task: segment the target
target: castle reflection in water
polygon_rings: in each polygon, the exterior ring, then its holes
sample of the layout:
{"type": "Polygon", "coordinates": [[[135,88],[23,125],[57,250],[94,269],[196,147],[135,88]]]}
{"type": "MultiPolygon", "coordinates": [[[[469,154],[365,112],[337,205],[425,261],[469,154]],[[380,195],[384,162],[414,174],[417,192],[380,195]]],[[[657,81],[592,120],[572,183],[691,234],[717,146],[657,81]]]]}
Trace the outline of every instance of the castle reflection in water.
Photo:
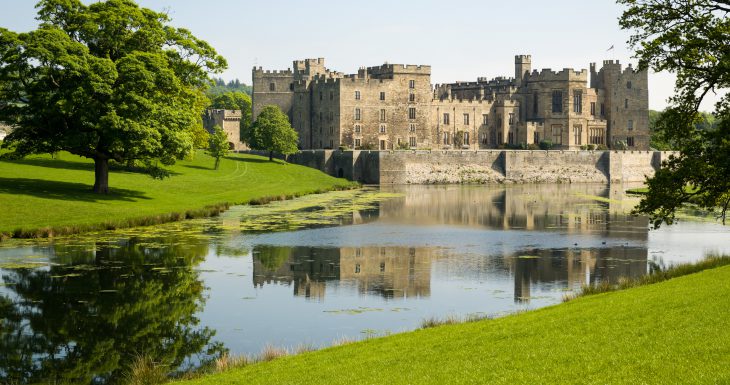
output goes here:
{"type": "Polygon", "coordinates": [[[272,284],[284,284],[293,286],[294,295],[314,299],[324,299],[327,285],[353,284],[361,294],[376,295],[390,299],[430,297],[431,293],[432,275],[477,276],[484,280],[508,278],[514,280],[514,302],[529,302],[533,285],[553,285],[559,289],[573,288],[606,280],[615,281],[622,277],[635,277],[647,273],[647,256],[648,220],[643,217],[633,217],[627,213],[633,203],[625,197],[621,186],[592,185],[514,185],[491,188],[456,186],[413,186],[400,190],[396,186],[387,190],[405,193],[403,197],[383,202],[375,212],[353,212],[351,223],[356,224],[377,223],[398,226],[437,226],[445,225],[484,230],[541,232],[579,240],[582,236],[604,240],[613,246],[580,247],[577,243],[569,247],[537,244],[502,252],[466,258],[456,248],[416,244],[411,247],[394,246],[328,247],[284,247],[257,245],[253,248],[254,271],[253,282],[256,287],[272,284]]]}

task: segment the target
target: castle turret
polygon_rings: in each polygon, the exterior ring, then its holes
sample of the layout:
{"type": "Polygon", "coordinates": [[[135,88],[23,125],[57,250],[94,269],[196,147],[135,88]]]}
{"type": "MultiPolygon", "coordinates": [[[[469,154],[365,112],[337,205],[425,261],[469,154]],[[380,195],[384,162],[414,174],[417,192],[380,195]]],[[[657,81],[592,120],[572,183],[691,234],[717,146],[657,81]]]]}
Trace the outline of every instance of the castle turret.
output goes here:
{"type": "Polygon", "coordinates": [[[515,55],[515,77],[516,85],[519,86],[521,85],[525,75],[529,74],[531,70],[531,55],[515,55]]]}

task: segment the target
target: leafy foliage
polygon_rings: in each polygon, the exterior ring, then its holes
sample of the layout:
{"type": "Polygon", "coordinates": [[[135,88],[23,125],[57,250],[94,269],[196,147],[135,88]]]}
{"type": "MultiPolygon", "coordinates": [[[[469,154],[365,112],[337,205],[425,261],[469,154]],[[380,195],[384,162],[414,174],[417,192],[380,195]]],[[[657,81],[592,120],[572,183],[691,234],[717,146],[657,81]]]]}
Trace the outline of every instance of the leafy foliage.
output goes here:
{"type": "Polygon", "coordinates": [[[298,137],[296,131],[292,128],[286,115],[276,106],[270,105],[264,107],[251,128],[247,141],[252,149],[259,150],[270,151],[269,159],[272,160],[274,152],[287,155],[292,154],[298,151],[297,147],[298,137]]]}
{"type": "Polygon", "coordinates": [[[229,143],[227,135],[220,126],[216,125],[214,128],[214,131],[209,140],[209,146],[206,152],[211,156],[215,158],[215,169],[217,170],[220,162],[220,158],[224,157],[229,151],[229,143]]]}
{"type": "Polygon", "coordinates": [[[676,72],[675,96],[670,99],[670,105],[654,123],[656,139],[680,151],[679,155],[665,162],[655,176],[647,181],[648,191],[635,212],[649,214],[655,226],[674,223],[676,209],[686,203],[692,203],[711,210],[719,208],[719,216],[724,222],[730,200],[730,94],[725,94],[716,105],[711,119],[705,119],[699,108],[708,93],[729,88],[730,83],[730,5],[727,1],[699,0],[617,0],[627,7],[620,20],[621,28],[634,30],[629,42],[634,47],[642,69],[650,68],[656,71],[676,72]]]}
{"type": "Polygon", "coordinates": [[[16,127],[5,140],[4,147],[13,149],[13,156],[20,157],[35,153],[52,153],[62,150],[93,159],[97,165],[94,192],[108,193],[108,161],[112,159],[121,162],[156,158],[168,166],[193,150],[194,130],[202,124],[199,112],[206,105],[205,88],[209,85],[208,72],[217,72],[225,68],[226,62],[209,44],[195,37],[188,30],[169,26],[170,18],[165,14],[138,7],[132,0],[112,0],[85,5],[78,0],[41,0],[37,6],[40,25],[37,30],[26,33],[16,33],[0,27],[0,113],[0,119],[16,127]]]}

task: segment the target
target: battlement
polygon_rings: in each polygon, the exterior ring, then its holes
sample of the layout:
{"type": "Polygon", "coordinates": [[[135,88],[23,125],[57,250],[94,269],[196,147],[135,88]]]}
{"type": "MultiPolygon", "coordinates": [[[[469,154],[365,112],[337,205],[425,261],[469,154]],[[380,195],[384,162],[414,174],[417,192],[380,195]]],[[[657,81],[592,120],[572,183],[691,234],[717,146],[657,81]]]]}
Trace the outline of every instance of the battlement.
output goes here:
{"type": "Polygon", "coordinates": [[[531,63],[531,55],[515,55],[515,64],[526,63],[531,63]]]}
{"type": "Polygon", "coordinates": [[[293,71],[289,68],[286,70],[263,70],[261,66],[253,68],[253,72],[254,76],[278,77],[289,77],[293,76],[293,71]]]}
{"type": "Polygon", "coordinates": [[[319,58],[313,59],[315,58],[308,58],[310,59],[299,60],[295,60],[294,63],[295,67],[299,66],[314,65],[324,65],[325,63],[325,59],[323,58],[319,58]]]}
{"type": "Polygon", "coordinates": [[[528,75],[526,81],[530,82],[549,81],[588,81],[588,71],[584,69],[577,71],[571,68],[565,68],[559,72],[550,70],[549,68],[540,71],[534,70],[528,75]]]}
{"type": "Polygon", "coordinates": [[[489,106],[494,102],[490,99],[479,99],[471,98],[467,99],[457,98],[452,96],[452,97],[434,99],[434,103],[445,105],[452,105],[456,104],[463,105],[478,105],[482,106],[484,105],[489,106]]]}
{"type": "Polygon", "coordinates": [[[217,117],[221,119],[241,119],[242,115],[241,110],[237,110],[215,109],[210,109],[205,112],[210,118],[217,117]]]}
{"type": "Polygon", "coordinates": [[[374,77],[385,76],[391,77],[396,74],[408,74],[431,75],[431,65],[416,65],[394,64],[389,64],[387,63],[380,66],[374,67],[367,67],[366,70],[369,75],[374,77]]]}

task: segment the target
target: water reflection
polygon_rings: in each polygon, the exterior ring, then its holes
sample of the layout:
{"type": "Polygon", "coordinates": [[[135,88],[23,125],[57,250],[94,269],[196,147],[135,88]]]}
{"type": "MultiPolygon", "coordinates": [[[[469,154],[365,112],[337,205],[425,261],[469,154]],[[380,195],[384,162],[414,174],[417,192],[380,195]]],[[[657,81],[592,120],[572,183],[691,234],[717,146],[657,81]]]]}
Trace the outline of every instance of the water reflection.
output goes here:
{"type": "Polygon", "coordinates": [[[40,242],[0,243],[0,382],[29,383],[115,383],[137,355],[144,354],[176,371],[207,362],[228,349],[234,354],[258,352],[265,344],[293,346],[303,343],[325,345],[342,336],[358,338],[365,331],[394,332],[413,329],[425,318],[476,313],[496,315],[558,303],[564,294],[583,285],[644,275],[649,267],[701,258],[706,251],[730,252],[730,240],[716,235],[727,230],[712,223],[689,223],[649,232],[647,219],[626,214],[637,200],[624,197],[621,186],[589,185],[516,185],[512,186],[408,186],[383,188],[398,197],[379,202],[365,197],[348,206],[346,194],[338,192],[336,208],[329,206],[324,196],[312,197],[309,203],[276,203],[275,216],[257,221],[257,226],[287,217],[287,228],[309,227],[301,230],[280,232],[250,231],[254,215],[266,215],[266,208],[236,208],[217,218],[40,242]],[[287,204],[307,213],[287,212],[287,204]],[[328,212],[320,218],[313,211],[328,212]]]}
{"type": "Polygon", "coordinates": [[[0,301],[0,352],[0,379],[4,383],[56,383],[60,384],[113,383],[139,354],[149,356],[152,360],[173,370],[200,363],[221,353],[224,346],[210,341],[215,332],[207,326],[201,327],[196,314],[204,307],[204,286],[193,267],[203,260],[209,248],[205,239],[181,244],[179,239],[132,239],[115,242],[72,245],[58,244],[49,249],[35,248],[36,253],[48,252],[52,264],[48,268],[3,270],[2,277],[4,288],[0,301]]]}

